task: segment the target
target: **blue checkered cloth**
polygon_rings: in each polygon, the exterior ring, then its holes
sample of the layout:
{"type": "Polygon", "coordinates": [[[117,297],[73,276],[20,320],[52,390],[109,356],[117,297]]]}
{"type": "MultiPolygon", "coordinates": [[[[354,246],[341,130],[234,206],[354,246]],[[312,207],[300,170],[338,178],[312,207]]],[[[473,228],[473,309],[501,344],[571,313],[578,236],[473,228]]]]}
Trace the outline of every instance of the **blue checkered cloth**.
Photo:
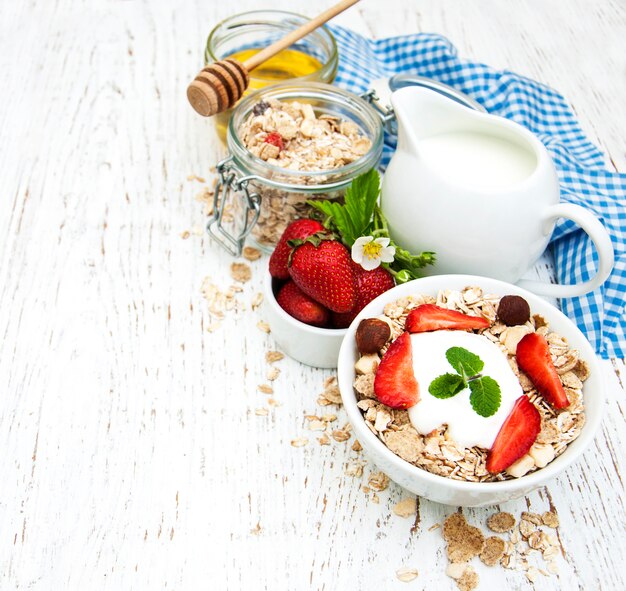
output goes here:
{"type": "MultiPolygon", "coordinates": [[[[367,91],[372,81],[399,73],[417,74],[443,82],[464,92],[479,102],[491,113],[511,119],[525,126],[541,139],[554,159],[561,183],[561,200],[581,205],[594,213],[602,222],[611,236],[615,252],[615,267],[609,279],[598,289],[584,296],[561,300],[562,309],[578,326],[603,358],[625,358],[626,347],[626,175],[607,170],[604,156],[584,135],[571,109],[564,98],[549,87],[508,71],[499,71],[482,64],[460,59],[455,48],[446,38],[432,34],[419,34],[375,40],[367,39],[346,29],[332,26],[339,47],[340,61],[336,84],[357,93],[367,91]]],[[[579,283],[587,280],[595,274],[597,255],[591,241],[585,233],[572,222],[561,220],[556,226],[550,241],[559,283],[579,283]]],[[[386,138],[382,167],[387,164],[395,147],[395,138],[386,138]]]]}

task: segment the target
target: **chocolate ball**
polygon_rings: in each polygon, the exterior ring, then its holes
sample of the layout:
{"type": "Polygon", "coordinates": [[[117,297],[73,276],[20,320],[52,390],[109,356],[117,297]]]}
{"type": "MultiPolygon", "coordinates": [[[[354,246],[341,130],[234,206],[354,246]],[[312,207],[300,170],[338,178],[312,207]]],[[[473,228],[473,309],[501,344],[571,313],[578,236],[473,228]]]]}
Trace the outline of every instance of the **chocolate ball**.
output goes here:
{"type": "Polygon", "coordinates": [[[370,354],[379,351],[387,342],[391,335],[391,330],[389,325],[385,321],[375,318],[361,320],[355,335],[357,347],[361,354],[370,354]]]}
{"type": "Polygon", "coordinates": [[[520,296],[514,295],[507,295],[501,298],[497,311],[498,318],[507,326],[512,326],[525,324],[530,319],[530,308],[528,302],[520,296]]]}

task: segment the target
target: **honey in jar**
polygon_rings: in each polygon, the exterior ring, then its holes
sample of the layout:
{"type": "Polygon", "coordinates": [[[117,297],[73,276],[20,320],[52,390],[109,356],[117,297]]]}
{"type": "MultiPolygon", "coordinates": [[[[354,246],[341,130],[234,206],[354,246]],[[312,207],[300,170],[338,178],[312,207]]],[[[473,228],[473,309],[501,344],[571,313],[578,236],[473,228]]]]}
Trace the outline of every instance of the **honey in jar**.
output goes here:
{"type": "MultiPolygon", "coordinates": [[[[315,57],[297,49],[289,48],[280,52],[253,70],[250,76],[250,82],[244,96],[255,90],[295,78],[307,77],[322,69],[323,64],[315,57]]],[[[226,130],[232,111],[232,108],[215,116],[219,136],[224,142],[226,135],[226,130]]],[[[261,48],[254,48],[237,52],[228,56],[242,63],[259,52],[261,48]]]]}
{"type": "MultiPolygon", "coordinates": [[[[271,10],[260,10],[235,15],[219,23],[210,33],[205,53],[205,60],[207,64],[230,57],[244,62],[279,38],[283,37],[296,28],[308,21],[306,17],[285,11],[271,10]]],[[[338,56],[336,42],[329,29],[324,26],[311,32],[296,44],[280,52],[250,72],[250,84],[245,94],[278,83],[293,80],[331,83],[336,75],[338,64],[338,56]]],[[[225,142],[227,128],[232,109],[214,117],[220,139],[225,142]]]]}

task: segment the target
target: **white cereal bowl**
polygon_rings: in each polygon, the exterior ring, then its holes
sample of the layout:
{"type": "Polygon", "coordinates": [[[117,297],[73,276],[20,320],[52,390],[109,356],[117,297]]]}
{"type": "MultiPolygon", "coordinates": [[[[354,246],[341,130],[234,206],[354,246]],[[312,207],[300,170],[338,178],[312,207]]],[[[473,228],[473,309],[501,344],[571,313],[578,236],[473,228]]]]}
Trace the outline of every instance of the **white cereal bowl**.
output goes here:
{"type": "Polygon", "coordinates": [[[578,459],[591,443],[600,424],[605,402],[605,390],[599,365],[592,347],[582,333],[569,319],[553,306],[530,292],[509,283],[484,277],[468,275],[441,275],[423,278],[399,285],[381,295],[367,305],[358,315],[348,329],[340,350],[338,364],[338,382],[343,402],[355,435],[367,453],[380,469],[394,481],[415,494],[440,503],[457,506],[481,506],[498,504],[521,497],[544,485],[578,459]],[[582,359],[589,363],[590,375],[584,384],[583,393],[586,416],[586,422],[578,438],[558,457],[545,467],[520,478],[499,482],[479,483],[458,481],[434,474],[412,465],[393,453],[369,430],[358,407],[353,385],[355,376],[354,365],[359,356],[355,343],[355,331],[361,319],[381,315],[385,305],[405,296],[422,293],[436,296],[439,289],[452,289],[459,290],[471,285],[481,287],[484,292],[500,295],[514,294],[522,296],[528,301],[532,313],[539,313],[549,321],[551,329],[567,339],[571,347],[578,350],[582,359]]]}
{"type": "Polygon", "coordinates": [[[274,291],[275,285],[270,273],[266,273],[264,284],[264,312],[271,329],[271,333],[281,350],[291,357],[304,364],[320,368],[337,368],[339,349],[348,329],[328,329],[311,326],[297,320],[285,312],[277,302],[274,291]]]}

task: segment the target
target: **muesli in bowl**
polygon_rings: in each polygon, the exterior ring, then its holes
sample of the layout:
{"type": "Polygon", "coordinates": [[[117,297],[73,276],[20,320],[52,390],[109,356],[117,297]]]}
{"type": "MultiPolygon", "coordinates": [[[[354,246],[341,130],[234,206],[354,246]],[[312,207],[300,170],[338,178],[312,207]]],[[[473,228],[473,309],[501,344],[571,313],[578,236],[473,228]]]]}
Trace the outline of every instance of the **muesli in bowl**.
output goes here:
{"type": "Polygon", "coordinates": [[[571,462],[589,443],[600,420],[601,395],[593,352],[575,326],[554,308],[531,293],[506,283],[480,277],[450,276],[428,277],[392,289],[366,307],[353,323],[343,343],[339,361],[339,384],[350,419],[364,448],[373,453],[376,464],[392,478],[419,495],[450,504],[477,505],[501,502],[531,491],[571,462]],[[591,398],[587,389],[590,382],[594,391],[591,398]]]}

